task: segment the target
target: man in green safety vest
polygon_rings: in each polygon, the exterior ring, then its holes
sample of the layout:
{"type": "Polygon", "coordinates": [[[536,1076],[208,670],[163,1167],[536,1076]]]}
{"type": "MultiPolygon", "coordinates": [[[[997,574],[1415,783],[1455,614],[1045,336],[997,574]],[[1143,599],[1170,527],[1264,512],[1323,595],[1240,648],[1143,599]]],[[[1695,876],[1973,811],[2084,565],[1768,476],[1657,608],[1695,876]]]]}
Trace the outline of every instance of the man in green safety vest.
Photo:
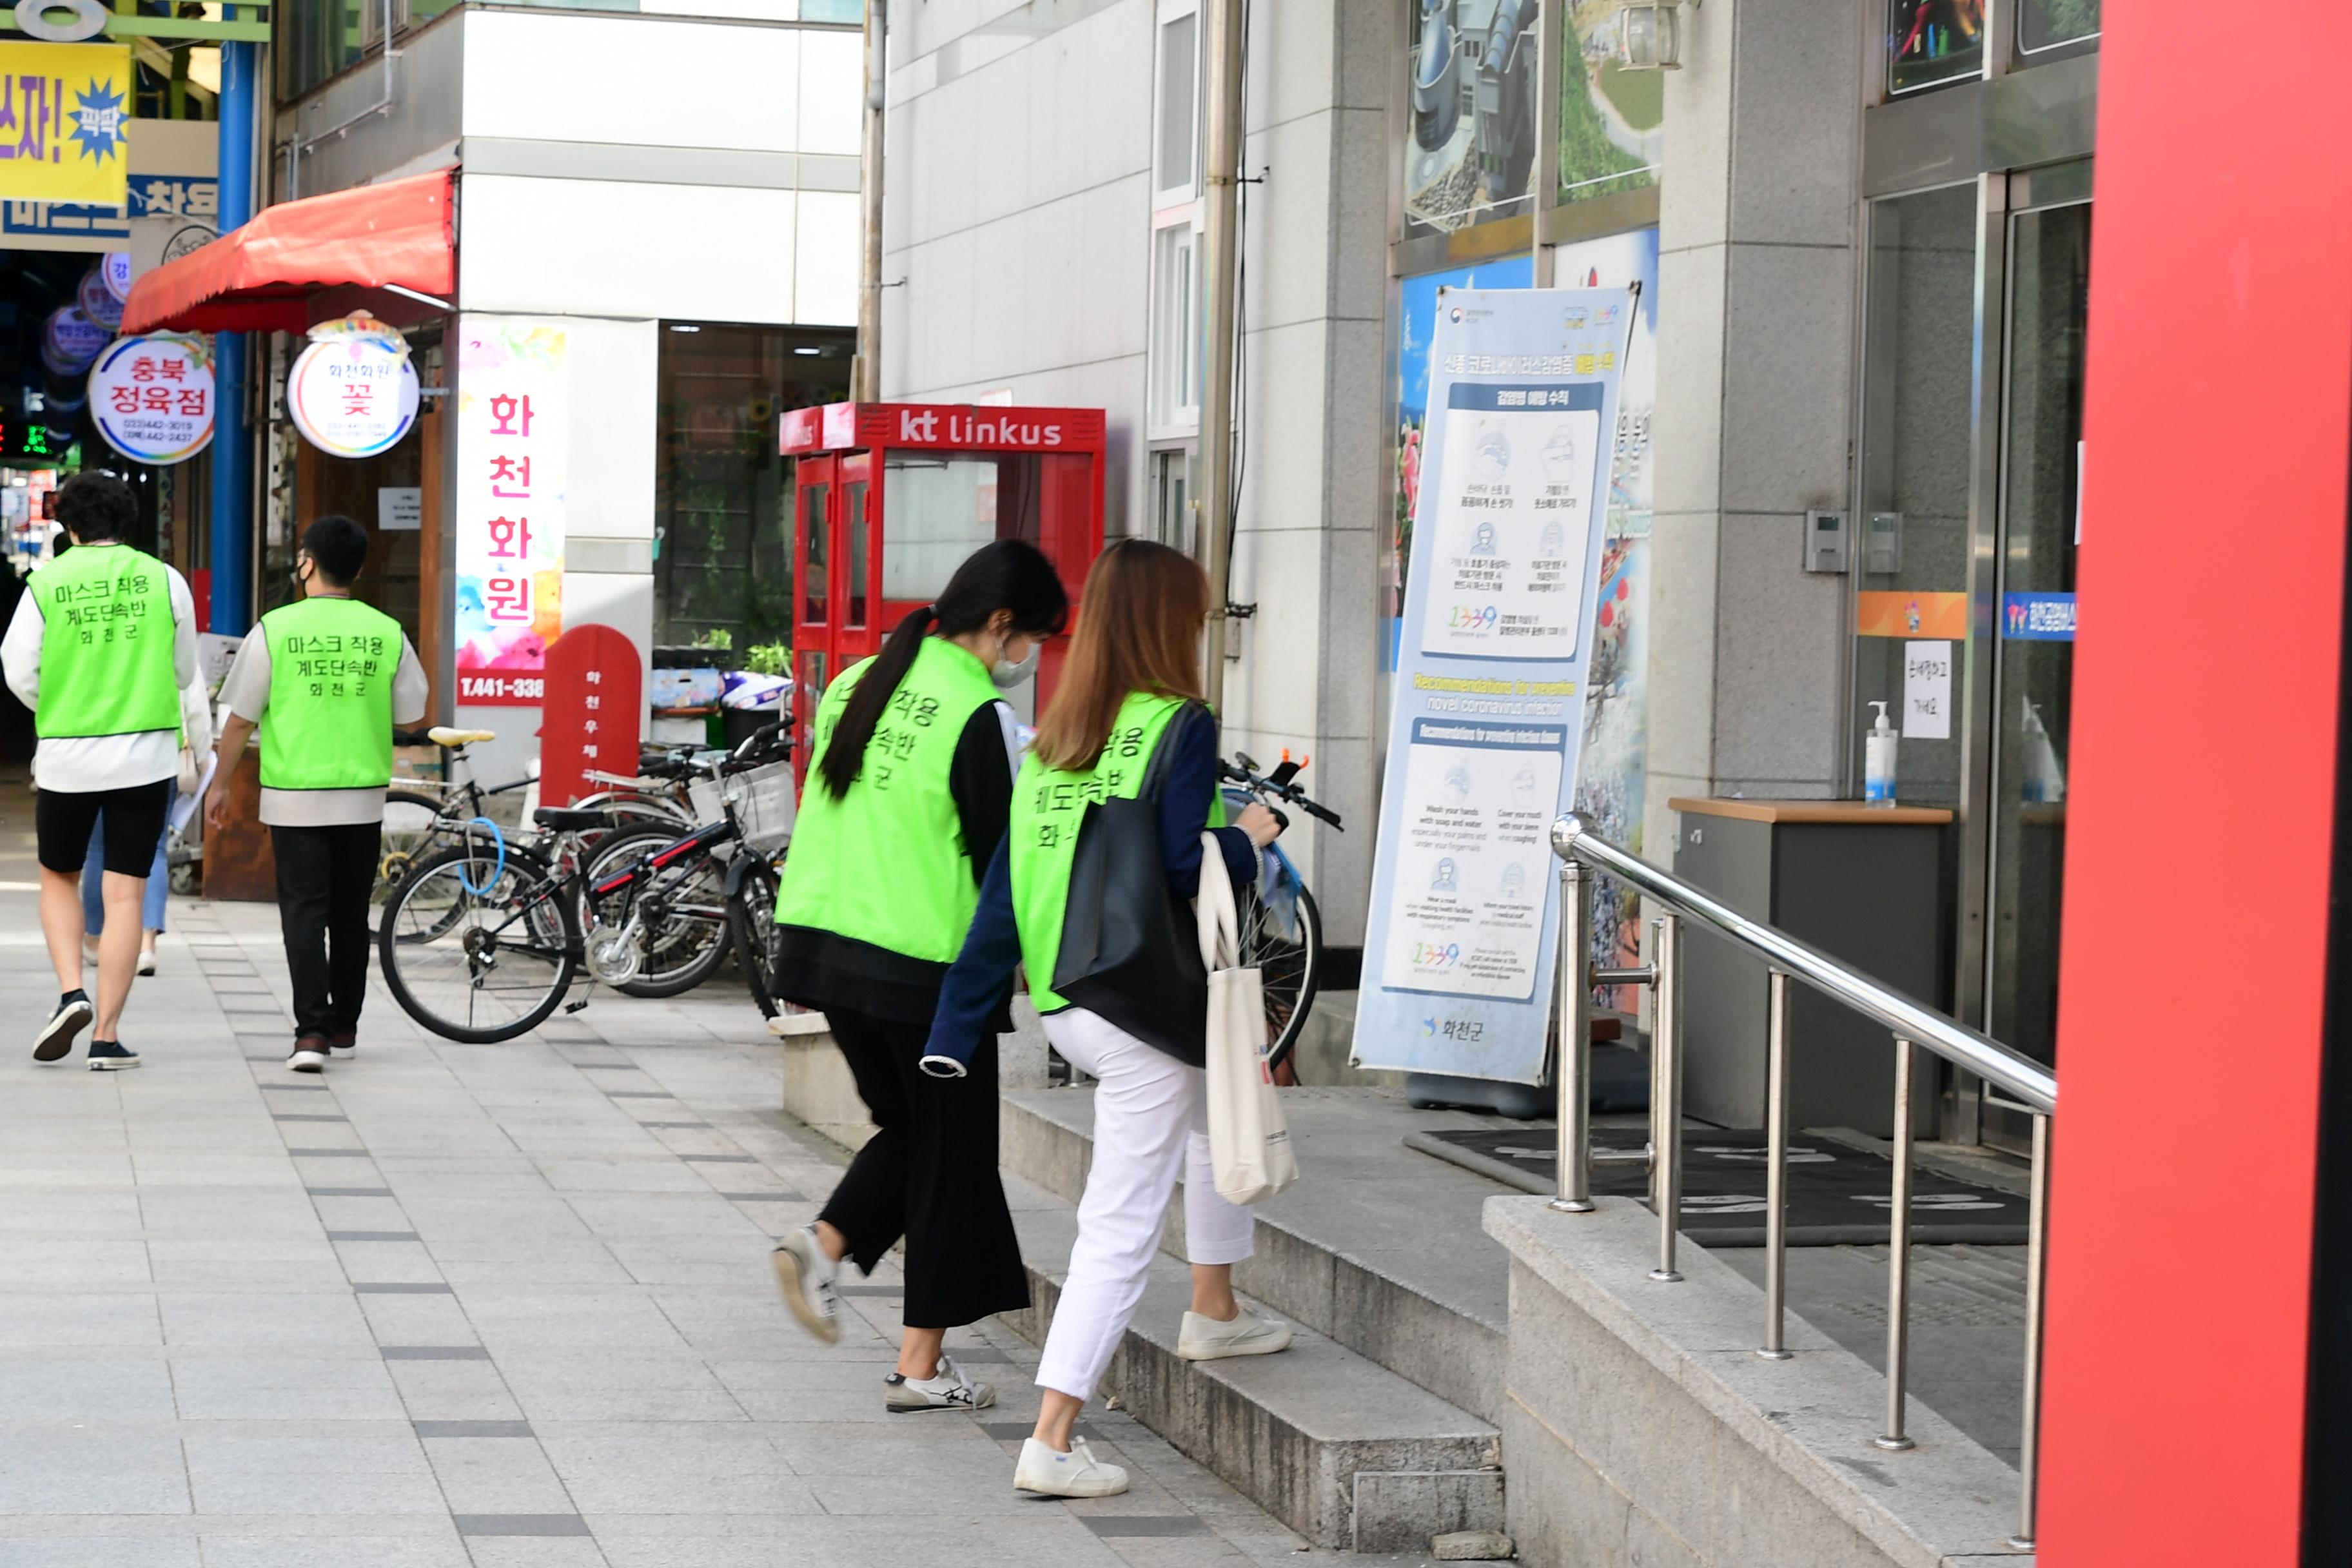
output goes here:
{"type": "Polygon", "coordinates": [[[221,693],[230,711],[219,744],[222,759],[205,806],[208,830],[227,820],[231,773],[257,724],[261,728],[259,819],[271,829],[283,940],[293,990],[296,1037],[287,1064],[297,1072],[318,1073],[331,1058],[353,1053],[367,974],[369,897],[378,870],[386,787],[392,776],[393,728],[423,718],[430,693],[421,663],[396,620],[352,598],[352,587],[366,561],[366,531],[350,517],[329,514],[312,522],[303,535],[295,567],[303,599],[268,613],[240,647],[221,693]]]}
{"type": "Polygon", "coordinates": [[[88,1063],[94,1071],[135,1068],[141,1059],[119,1040],[119,1024],[138,960],[143,893],[179,767],[182,689],[195,681],[197,669],[194,605],[187,583],[173,567],[121,542],[139,517],[135,493],[121,479],[92,470],[68,478],[56,493],[55,510],[73,546],[31,574],[0,647],[7,684],[34,713],[38,741],[34,765],[41,921],[62,994],[36,1038],[34,1059],[48,1064],[67,1057],[81,1029],[95,1023],[88,1063]],[[79,885],[102,812],[105,926],[100,943],[96,1004],[82,985],[84,917],[79,885]]]}

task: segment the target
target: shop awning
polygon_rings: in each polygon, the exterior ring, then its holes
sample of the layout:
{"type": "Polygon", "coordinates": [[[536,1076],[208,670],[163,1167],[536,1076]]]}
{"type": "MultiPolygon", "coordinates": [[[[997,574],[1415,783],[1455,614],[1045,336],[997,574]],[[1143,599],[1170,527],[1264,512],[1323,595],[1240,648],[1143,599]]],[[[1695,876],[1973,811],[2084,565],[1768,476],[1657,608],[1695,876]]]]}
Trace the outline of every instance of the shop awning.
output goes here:
{"type": "Polygon", "coordinates": [[[267,207],[246,225],[136,279],[124,312],[124,333],[152,331],[305,331],[317,320],[349,309],[313,313],[313,297],[327,290],[390,289],[395,298],[447,300],[456,286],[452,216],[454,171],[446,170],[267,207]]]}

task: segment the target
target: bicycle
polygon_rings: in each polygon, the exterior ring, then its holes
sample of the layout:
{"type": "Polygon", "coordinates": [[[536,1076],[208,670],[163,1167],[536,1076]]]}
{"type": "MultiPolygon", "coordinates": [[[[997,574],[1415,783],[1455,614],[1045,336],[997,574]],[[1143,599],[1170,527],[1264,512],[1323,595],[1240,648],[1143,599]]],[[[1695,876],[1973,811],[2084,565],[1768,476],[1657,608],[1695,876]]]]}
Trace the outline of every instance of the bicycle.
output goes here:
{"type": "MultiPolygon", "coordinates": [[[[484,816],[488,798],[525,789],[532,781],[527,777],[487,788],[469,776],[459,783],[457,773],[470,745],[496,739],[496,731],[436,726],[422,730],[394,730],[393,742],[399,746],[434,745],[442,751],[442,785],[437,793],[405,784],[387,790],[377,878],[371,892],[371,907],[381,906],[412,865],[436,847],[453,840],[484,816]]],[[[573,803],[577,808],[606,812],[612,827],[635,823],[666,824],[681,830],[694,821],[684,803],[684,773],[634,778],[624,775],[593,773],[587,776],[610,787],[573,803]],[[670,775],[679,779],[675,790],[664,780],[670,775]]],[[[648,747],[640,759],[640,769],[668,770],[679,748],[648,747]]],[[[600,835],[591,834],[584,840],[593,845],[600,835]]]]}
{"type": "Polygon", "coordinates": [[[733,854],[738,842],[772,846],[779,826],[789,835],[790,763],[769,760],[783,725],[765,727],[719,763],[720,819],[681,836],[649,826],[616,831],[601,807],[541,808],[533,815],[543,840],[509,842],[499,830],[468,828],[461,841],[429,854],[415,866],[387,902],[378,939],[380,963],[393,997],[415,1021],[442,1037],[467,1043],[495,1043],[521,1036],[555,1013],[584,967],[592,980],[641,994],[672,994],[698,981],[723,957],[736,921],[730,907],[705,904],[714,876],[728,899],[745,884],[726,861],[761,858],[733,854]],[[692,978],[679,980],[688,963],[703,964],[692,978]]]}
{"type": "MultiPolygon", "coordinates": [[[[1321,978],[1323,942],[1319,907],[1278,839],[1265,849],[1259,881],[1237,898],[1242,966],[1260,969],[1267,1030],[1265,1058],[1268,1072],[1278,1072],[1287,1061],[1309,1017],[1321,978]]],[[[1243,752],[1218,764],[1223,795],[1230,811],[1255,802],[1267,805],[1286,827],[1289,819],[1275,802],[1286,803],[1343,832],[1341,816],[1309,798],[1295,781],[1308,759],[1293,762],[1286,752],[1271,773],[1260,774],[1257,763],[1243,752]]]]}

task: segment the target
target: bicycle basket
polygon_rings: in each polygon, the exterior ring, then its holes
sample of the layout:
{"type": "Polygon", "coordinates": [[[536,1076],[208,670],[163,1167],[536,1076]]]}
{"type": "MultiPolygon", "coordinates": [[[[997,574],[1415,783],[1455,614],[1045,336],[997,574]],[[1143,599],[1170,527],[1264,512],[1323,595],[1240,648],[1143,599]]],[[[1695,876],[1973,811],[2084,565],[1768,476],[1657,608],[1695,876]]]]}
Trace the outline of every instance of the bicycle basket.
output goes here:
{"type": "Polygon", "coordinates": [[[796,814],[796,793],[792,763],[781,761],[726,777],[722,783],[725,799],[733,808],[746,845],[756,853],[771,854],[783,847],[790,837],[796,814]]]}
{"type": "Polygon", "coordinates": [[[698,776],[688,785],[688,805],[695,823],[699,826],[717,822],[722,815],[722,790],[720,780],[698,776]]]}

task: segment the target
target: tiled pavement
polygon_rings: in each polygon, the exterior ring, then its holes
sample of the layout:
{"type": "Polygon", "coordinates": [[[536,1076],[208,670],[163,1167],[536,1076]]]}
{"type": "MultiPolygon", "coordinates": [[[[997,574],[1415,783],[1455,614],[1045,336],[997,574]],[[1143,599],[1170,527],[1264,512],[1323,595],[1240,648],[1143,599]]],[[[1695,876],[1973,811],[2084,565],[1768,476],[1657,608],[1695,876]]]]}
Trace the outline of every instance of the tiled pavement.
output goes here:
{"type": "MultiPolygon", "coordinates": [[[[780,1309],[765,1259],[771,1237],[806,1219],[835,1173],[831,1156],[778,1113],[778,1060],[740,990],[655,1003],[598,994],[587,1010],[505,1047],[458,1046],[420,1034],[378,988],[356,1058],[313,1079],[283,1068],[290,1032],[272,907],[174,901],[159,975],[136,987],[122,1032],[147,1064],[132,1074],[37,1068],[26,1048],[0,1049],[0,1566],[443,1568],[747,1568],[760,1564],[1266,1564],[1325,1557],[1118,1413],[1091,1413],[1087,1427],[1139,1479],[1129,1497],[1070,1505],[1013,1493],[1009,1472],[1035,1408],[1031,1351],[995,1324],[951,1335],[951,1350],[1001,1387],[1000,1406],[979,1416],[882,1415],[898,1295],[891,1269],[853,1290],[843,1345],[818,1347],[780,1309]]],[[[11,785],[0,820],[1,1009],[25,1036],[55,999],[36,923],[22,798],[11,785]]]]}

